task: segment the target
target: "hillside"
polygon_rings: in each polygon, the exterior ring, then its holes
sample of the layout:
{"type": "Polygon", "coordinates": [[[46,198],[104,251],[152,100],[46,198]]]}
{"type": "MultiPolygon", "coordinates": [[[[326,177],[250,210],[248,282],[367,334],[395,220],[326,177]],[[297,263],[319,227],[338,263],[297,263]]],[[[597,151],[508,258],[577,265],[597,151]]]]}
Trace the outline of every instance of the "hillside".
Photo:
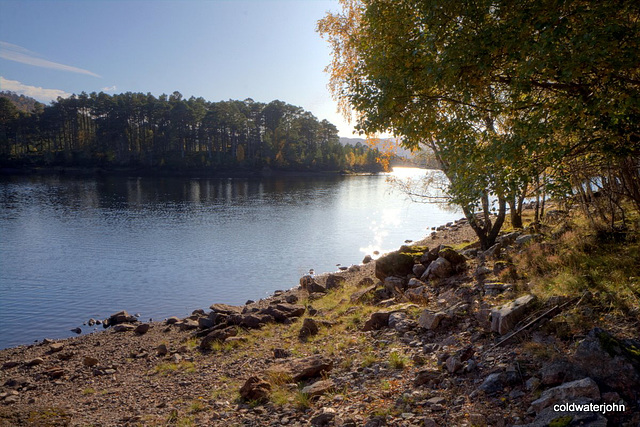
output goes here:
{"type": "Polygon", "coordinates": [[[35,111],[38,106],[42,107],[43,105],[35,99],[24,95],[19,95],[13,92],[9,91],[0,91],[0,96],[8,99],[14,104],[19,111],[30,113],[35,111]]]}

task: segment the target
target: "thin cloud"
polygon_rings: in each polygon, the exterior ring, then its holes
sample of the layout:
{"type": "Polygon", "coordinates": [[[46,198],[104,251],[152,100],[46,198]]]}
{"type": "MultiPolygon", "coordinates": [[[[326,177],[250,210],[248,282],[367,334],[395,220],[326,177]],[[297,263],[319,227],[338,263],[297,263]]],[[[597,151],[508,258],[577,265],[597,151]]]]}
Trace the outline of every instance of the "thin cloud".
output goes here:
{"type": "Polygon", "coordinates": [[[5,42],[0,41],[0,58],[38,67],[46,68],[88,75],[100,78],[101,76],[90,71],[83,69],[46,60],[38,57],[39,55],[20,46],[5,42]]]}
{"type": "Polygon", "coordinates": [[[117,89],[116,85],[114,85],[110,87],[103,87],[101,90],[101,91],[106,92],[112,92],[117,90],[117,89]]]}
{"type": "Polygon", "coordinates": [[[61,90],[55,89],[45,89],[45,88],[26,85],[18,81],[6,79],[0,75],[0,89],[4,91],[5,90],[32,97],[42,102],[48,102],[56,99],[59,97],[66,98],[72,95],[71,94],[61,90]]]}

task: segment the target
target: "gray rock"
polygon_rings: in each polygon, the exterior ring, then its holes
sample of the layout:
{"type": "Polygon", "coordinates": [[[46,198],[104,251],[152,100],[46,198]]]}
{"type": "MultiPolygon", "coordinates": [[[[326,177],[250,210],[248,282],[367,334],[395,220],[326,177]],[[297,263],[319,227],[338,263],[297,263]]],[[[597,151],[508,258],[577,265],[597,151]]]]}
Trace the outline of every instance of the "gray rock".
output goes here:
{"type": "Polygon", "coordinates": [[[180,320],[178,317],[174,316],[173,316],[166,319],[165,324],[170,325],[178,323],[180,320]]]}
{"type": "Polygon", "coordinates": [[[52,343],[49,348],[51,353],[56,353],[62,351],[64,348],[64,344],[62,343],[52,343]]]}
{"type": "Polygon", "coordinates": [[[342,287],[346,281],[346,278],[343,276],[334,274],[330,274],[327,276],[326,283],[326,288],[330,290],[330,289],[334,289],[342,287]]]}
{"type": "Polygon", "coordinates": [[[227,315],[240,314],[242,313],[243,307],[239,306],[235,306],[224,304],[217,303],[211,305],[210,308],[213,312],[227,315]]]}
{"type": "Polygon", "coordinates": [[[448,371],[453,374],[463,369],[464,366],[462,362],[458,356],[451,356],[446,360],[445,365],[446,366],[448,371]]]}
{"type": "Polygon", "coordinates": [[[214,330],[204,337],[200,344],[200,348],[203,350],[210,350],[211,344],[217,341],[224,341],[226,338],[238,335],[237,334],[237,329],[234,327],[229,327],[222,329],[218,330],[214,330]]]}
{"type": "Polygon", "coordinates": [[[493,373],[486,377],[482,384],[480,385],[479,389],[489,395],[492,395],[501,392],[507,386],[517,383],[519,379],[517,374],[512,371],[501,372],[493,373]]]}
{"type": "Polygon", "coordinates": [[[441,321],[447,317],[446,313],[442,312],[433,312],[429,310],[424,310],[421,314],[418,320],[418,323],[420,327],[430,330],[433,330],[437,329],[441,321]]]}
{"type": "MultiPolygon", "coordinates": [[[[593,412],[579,411],[555,411],[552,406],[542,410],[536,417],[532,423],[523,425],[520,427],[547,427],[551,425],[574,427],[580,426],[583,427],[607,427],[608,423],[607,419],[601,414],[593,412]]],[[[584,404],[588,402],[580,400],[569,403],[580,404],[584,404]]]]}
{"type": "Polygon", "coordinates": [[[375,276],[382,281],[389,276],[404,277],[412,272],[412,270],[414,263],[414,254],[408,251],[406,252],[399,250],[387,254],[377,259],[375,263],[375,276]]]}
{"type": "Polygon", "coordinates": [[[598,383],[630,400],[634,401],[640,388],[640,357],[638,353],[640,343],[632,340],[620,340],[600,328],[594,328],[578,346],[574,355],[573,361],[588,374],[588,376],[598,383]]]}
{"type": "Polygon", "coordinates": [[[312,384],[307,386],[302,389],[302,393],[306,394],[310,397],[319,396],[328,392],[332,390],[335,386],[334,382],[330,379],[324,380],[317,381],[312,384]]]}
{"type": "Polygon", "coordinates": [[[293,317],[299,317],[304,314],[306,309],[303,305],[299,305],[288,303],[280,303],[275,306],[276,309],[284,313],[286,317],[290,318],[293,317]]]}
{"type": "Polygon", "coordinates": [[[515,240],[515,244],[520,247],[530,243],[531,242],[539,239],[541,235],[533,234],[528,234],[520,236],[515,240]]]}
{"type": "Polygon", "coordinates": [[[479,277],[484,276],[493,272],[493,270],[483,265],[479,265],[474,273],[475,278],[476,277],[479,277]]]}
{"type": "Polygon", "coordinates": [[[426,269],[425,265],[418,263],[419,264],[415,264],[412,269],[413,274],[417,277],[421,277],[424,273],[426,270],[426,269]]]}
{"type": "Polygon", "coordinates": [[[522,234],[520,231],[513,231],[515,232],[508,233],[498,237],[496,240],[496,242],[501,244],[504,248],[505,247],[514,243],[518,237],[522,234]]]}
{"type": "Polygon", "coordinates": [[[134,316],[129,314],[126,310],[122,310],[113,314],[107,319],[103,323],[104,327],[112,326],[123,323],[133,323],[137,322],[137,318],[134,316]]]}
{"type": "Polygon", "coordinates": [[[350,295],[350,299],[351,303],[360,303],[372,298],[377,285],[372,285],[364,289],[359,290],[350,295]]]}
{"type": "Polygon", "coordinates": [[[482,253],[482,256],[487,259],[496,259],[500,257],[502,246],[500,243],[496,243],[488,249],[482,253]]]}
{"type": "Polygon", "coordinates": [[[323,373],[330,371],[333,367],[333,361],[325,356],[318,355],[311,356],[288,361],[285,365],[279,365],[272,368],[276,371],[283,371],[290,374],[293,380],[297,382],[306,379],[313,378],[319,376],[323,373]]]}
{"type": "Polygon", "coordinates": [[[408,318],[406,313],[399,311],[397,312],[392,312],[389,317],[388,324],[389,327],[401,333],[405,333],[416,328],[416,322],[408,318]]]}
{"type": "Polygon", "coordinates": [[[99,362],[100,361],[96,358],[91,356],[84,356],[82,361],[83,365],[84,366],[89,367],[96,366],[99,362]]]}
{"type": "Polygon", "coordinates": [[[571,402],[579,398],[587,398],[596,401],[600,399],[600,391],[595,381],[588,377],[583,379],[570,382],[544,391],[540,398],[531,403],[531,408],[537,413],[546,408],[556,403],[571,402]]]}
{"type": "Polygon", "coordinates": [[[261,378],[256,376],[251,376],[253,377],[248,378],[244,385],[240,388],[240,395],[244,400],[261,402],[267,400],[268,397],[271,390],[271,386],[268,382],[261,378]]]}
{"type": "Polygon", "coordinates": [[[273,350],[275,359],[282,358],[287,358],[291,356],[291,352],[285,349],[281,348],[276,348],[274,349],[273,350]]]}
{"type": "Polygon", "coordinates": [[[302,326],[299,332],[299,338],[303,340],[308,338],[309,336],[316,335],[319,330],[317,322],[311,318],[305,318],[302,326]]]}
{"type": "Polygon", "coordinates": [[[410,302],[421,304],[426,304],[428,301],[428,291],[426,286],[419,286],[421,287],[407,289],[404,294],[404,297],[410,302]]]}
{"type": "Polygon", "coordinates": [[[178,326],[180,330],[185,331],[197,329],[199,325],[199,322],[195,320],[189,319],[185,319],[175,324],[178,326]]]}
{"type": "Polygon", "coordinates": [[[44,359],[39,357],[37,357],[26,362],[25,365],[30,367],[39,365],[43,363],[44,363],[44,359]]]}
{"type": "Polygon", "coordinates": [[[310,422],[312,426],[322,427],[330,425],[336,417],[336,411],[332,408],[328,408],[323,408],[311,418],[310,422]]]}
{"type": "Polygon", "coordinates": [[[425,384],[431,385],[435,385],[440,383],[442,376],[442,372],[436,369],[428,368],[429,369],[424,369],[420,371],[416,374],[416,378],[414,380],[414,386],[418,387],[425,384]]]}
{"type": "Polygon", "coordinates": [[[402,277],[390,276],[385,278],[383,282],[384,288],[392,294],[400,291],[404,290],[405,286],[404,280],[402,277]]]}
{"type": "Polygon", "coordinates": [[[324,286],[318,283],[315,280],[308,284],[307,285],[305,289],[311,294],[316,293],[326,293],[328,289],[324,286]]]}
{"type": "MultiPolygon", "coordinates": [[[[426,286],[426,283],[416,278],[411,278],[408,282],[406,287],[409,289],[412,289],[426,286]]],[[[418,277],[420,276],[418,275],[417,275],[418,277]]]]}
{"type": "Polygon", "coordinates": [[[569,382],[584,378],[588,375],[586,371],[579,366],[564,359],[558,359],[544,365],[540,371],[540,379],[542,384],[548,386],[555,386],[567,382],[569,382]]]}
{"type": "MultiPolygon", "coordinates": [[[[270,314],[259,313],[257,314],[245,314],[232,317],[232,323],[245,328],[252,329],[259,329],[268,323],[273,323],[276,319],[270,314]]],[[[281,315],[281,319],[283,320],[287,318],[285,315],[281,315]]]]}
{"type": "Polygon", "coordinates": [[[382,312],[376,312],[371,314],[370,318],[366,321],[364,327],[363,325],[362,331],[367,331],[378,330],[388,326],[389,317],[392,312],[386,311],[382,312]]]}
{"type": "Polygon", "coordinates": [[[114,326],[113,330],[116,332],[122,332],[133,331],[136,327],[133,325],[126,323],[121,323],[123,324],[118,324],[114,326]]]}
{"type": "Polygon", "coordinates": [[[198,320],[198,327],[202,329],[207,329],[212,327],[215,326],[215,322],[212,318],[208,316],[209,317],[200,317],[198,320]]]}
{"type": "Polygon", "coordinates": [[[150,328],[150,326],[148,323],[144,323],[137,326],[133,329],[136,334],[141,335],[142,335],[148,332],[150,328]]]}
{"type": "Polygon", "coordinates": [[[438,253],[439,257],[443,258],[450,262],[453,266],[457,266],[466,262],[466,259],[464,255],[462,255],[453,249],[448,247],[440,249],[438,253]]]}
{"type": "Polygon", "coordinates": [[[485,295],[491,296],[495,296],[509,289],[513,289],[513,285],[497,282],[499,283],[485,283],[483,286],[485,293],[485,295]]]}
{"type": "Polygon", "coordinates": [[[455,272],[454,267],[451,262],[444,258],[440,257],[435,260],[436,261],[431,262],[425,271],[425,273],[421,276],[420,280],[425,281],[432,277],[437,278],[446,278],[451,276],[455,272]]]}
{"type": "Polygon", "coordinates": [[[517,323],[521,320],[534,308],[536,300],[535,296],[531,295],[526,295],[493,310],[492,309],[491,314],[492,321],[491,326],[491,330],[500,334],[503,335],[511,331],[517,323]]]}

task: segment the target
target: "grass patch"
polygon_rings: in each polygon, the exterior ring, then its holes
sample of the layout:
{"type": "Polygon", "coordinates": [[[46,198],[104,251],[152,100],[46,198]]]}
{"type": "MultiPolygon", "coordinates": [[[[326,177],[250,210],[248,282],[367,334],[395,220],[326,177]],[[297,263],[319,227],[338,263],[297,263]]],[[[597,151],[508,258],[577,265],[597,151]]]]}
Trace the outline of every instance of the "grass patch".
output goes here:
{"type": "Polygon", "coordinates": [[[162,363],[158,365],[154,368],[154,373],[161,375],[168,375],[180,372],[187,373],[192,373],[196,372],[196,368],[194,362],[182,361],[177,363],[162,363]]]}
{"type": "Polygon", "coordinates": [[[597,232],[578,221],[568,224],[564,224],[553,242],[534,242],[519,255],[515,256],[514,260],[523,279],[530,282],[532,291],[543,299],[553,295],[563,295],[576,296],[587,290],[593,293],[596,304],[607,311],[615,311],[622,316],[640,305],[640,279],[637,274],[640,269],[640,240],[638,230],[627,230],[624,242],[609,238],[601,231],[597,232]]]}
{"type": "Polygon", "coordinates": [[[72,416],[62,408],[51,407],[40,410],[30,411],[27,422],[28,421],[29,425],[48,427],[49,426],[69,425],[72,416]]]}
{"type": "Polygon", "coordinates": [[[297,391],[294,396],[294,404],[297,409],[301,410],[305,410],[311,407],[311,397],[306,393],[301,392],[303,391],[297,391]]]}
{"type": "Polygon", "coordinates": [[[394,369],[404,369],[408,362],[408,358],[403,354],[395,350],[390,352],[388,363],[389,361],[389,366],[394,369]]]}
{"type": "Polygon", "coordinates": [[[90,387],[85,389],[82,392],[83,395],[91,395],[96,393],[96,390],[93,388],[90,387]]]}
{"type": "Polygon", "coordinates": [[[361,363],[362,368],[363,367],[367,367],[371,366],[378,361],[376,355],[374,354],[366,354],[363,359],[361,363]]]}

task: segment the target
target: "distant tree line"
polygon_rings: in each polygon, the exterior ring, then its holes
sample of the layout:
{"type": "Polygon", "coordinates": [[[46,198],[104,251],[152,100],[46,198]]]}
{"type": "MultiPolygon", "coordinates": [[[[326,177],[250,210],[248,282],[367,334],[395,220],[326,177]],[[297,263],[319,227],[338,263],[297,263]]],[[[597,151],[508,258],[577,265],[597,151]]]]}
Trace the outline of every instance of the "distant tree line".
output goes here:
{"type": "Polygon", "coordinates": [[[157,97],[147,94],[130,92],[114,95],[103,93],[80,94],[58,99],[47,106],[36,102],[29,109],[17,108],[14,101],[21,97],[3,92],[0,96],[0,166],[54,166],[129,167],[174,170],[220,170],[272,168],[290,170],[339,170],[372,171],[380,170],[378,150],[362,144],[344,146],[340,144],[336,126],[325,120],[319,121],[311,112],[278,100],[265,104],[250,99],[209,102],[200,97],[186,99],[178,92],[157,97]]]}

